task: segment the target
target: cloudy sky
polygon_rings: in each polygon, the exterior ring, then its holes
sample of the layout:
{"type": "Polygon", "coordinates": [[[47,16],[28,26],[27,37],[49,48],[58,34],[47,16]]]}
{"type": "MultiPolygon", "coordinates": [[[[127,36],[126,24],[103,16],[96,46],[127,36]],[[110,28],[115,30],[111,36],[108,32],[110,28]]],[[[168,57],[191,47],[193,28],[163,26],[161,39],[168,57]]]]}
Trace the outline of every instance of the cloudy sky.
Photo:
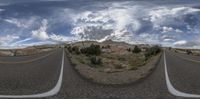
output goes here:
{"type": "Polygon", "coordinates": [[[0,48],[14,48],[40,44],[52,44],[62,42],[71,42],[85,40],[91,40],[102,41],[110,39],[117,41],[123,41],[134,44],[139,44],[143,43],[152,44],[160,44],[164,46],[182,47],[189,48],[200,48],[200,1],[196,0],[150,0],[81,0],[0,0],[0,48]]]}

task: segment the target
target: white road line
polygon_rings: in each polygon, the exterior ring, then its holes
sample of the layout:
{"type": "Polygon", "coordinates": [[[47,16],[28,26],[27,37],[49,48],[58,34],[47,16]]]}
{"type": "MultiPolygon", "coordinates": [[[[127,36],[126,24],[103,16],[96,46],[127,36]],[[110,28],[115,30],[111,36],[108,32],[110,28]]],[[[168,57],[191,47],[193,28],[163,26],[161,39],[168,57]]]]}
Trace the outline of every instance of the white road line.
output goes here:
{"type": "Polygon", "coordinates": [[[64,51],[63,49],[62,60],[62,64],[60,73],[59,78],[55,87],[49,91],[43,93],[28,95],[0,95],[0,98],[40,98],[52,96],[56,95],[60,90],[62,83],[63,75],[64,61],[64,51]]]}
{"type": "Polygon", "coordinates": [[[166,61],[165,50],[164,52],[164,60],[165,74],[166,82],[168,90],[172,95],[183,97],[192,98],[200,98],[200,95],[195,94],[191,94],[182,92],[175,89],[171,83],[168,75],[166,61]]]}

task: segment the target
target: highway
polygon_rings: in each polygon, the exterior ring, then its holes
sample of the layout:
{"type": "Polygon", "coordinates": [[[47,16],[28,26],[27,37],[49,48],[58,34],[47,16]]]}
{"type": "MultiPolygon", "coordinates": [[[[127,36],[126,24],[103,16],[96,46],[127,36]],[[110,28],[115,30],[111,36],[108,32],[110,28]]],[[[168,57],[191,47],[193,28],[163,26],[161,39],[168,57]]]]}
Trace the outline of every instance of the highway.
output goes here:
{"type": "Polygon", "coordinates": [[[30,56],[27,58],[22,58],[28,56],[14,57],[0,57],[0,93],[0,98],[15,98],[36,99],[34,98],[43,99],[187,99],[200,98],[200,77],[199,79],[200,71],[200,62],[199,64],[200,57],[194,56],[190,56],[183,54],[176,53],[168,50],[164,51],[162,56],[156,68],[150,76],[136,83],[131,84],[122,86],[116,86],[102,85],[90,82],[78,75],[71,65],[63,49],[56,49],[55,51],[47,53],[30,56]],[[11,64],[15,62],[15,57],[18,63],[11,64]],[[3,63],[1,60],[5,60],[3,63]]]}

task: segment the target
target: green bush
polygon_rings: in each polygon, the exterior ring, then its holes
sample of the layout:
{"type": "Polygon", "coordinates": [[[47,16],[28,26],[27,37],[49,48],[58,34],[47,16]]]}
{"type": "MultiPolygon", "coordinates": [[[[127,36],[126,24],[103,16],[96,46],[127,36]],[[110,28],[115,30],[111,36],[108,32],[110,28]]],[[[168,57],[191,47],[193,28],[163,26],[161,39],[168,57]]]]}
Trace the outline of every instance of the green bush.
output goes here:
{"type": "Polygon", "coordinates": [[[80,51],[78,46],[73,46],[72,49],[73,52],[75,52],[75,54],[80,54],[80,51]]]}
{"type": "Polygon", "coordinates": [[[70,46],[66,46],[67,50],[71,53],[72,53],[72,47],[70,46]]]}
{"type": "Polygon", "coordinates": [[[190,50],[186,50],[186,52],[188,55],[192,54],[192,51],[190,50]]]}
{"type": "Polygon", "coordinates": [[[118,57],[118,60],[121,61],[126,61],[126,58],[122,57],[118,57]]]}
{"type": "Polygon", "coordinates": [[[116,64],[114,65],[115,69],[122,69],[123,68],[121,64],[116,64]]]}
{"type": "Polygon", "coordinates": [[[89,47],[83,48],[80,50],[82,54],[91,55],[100,55],[101,53],[101,49],[100,45],[97,45],[91,44],[89,47]]]}
{"type": "Polygon", "coordinates": [[[91,64],[95,65],[99,65],[103,63],[102,62],[101,58],[95,57],[97,56],[93,56],[90,58],[91,64]]]}
{"type": "Polygon", "coordinates": [[[152,48],[147,49],[147,52],[145,54],[145,58],[148,59],[148,58],[161,52],[161,48],[160,47],[156,45],[157,46],[150,47],[152,48]]]}
{"type": "Polygon", "coordinates": [[[132,51],[134,53],[140,53],[141,51],[141,49],[137,46],[136,45],[132,51]]]}
{"type": "Polygon", "coordinates": [[[131,52],[131,48],[128,48],[127,51],[130,52],[131,52]]]}

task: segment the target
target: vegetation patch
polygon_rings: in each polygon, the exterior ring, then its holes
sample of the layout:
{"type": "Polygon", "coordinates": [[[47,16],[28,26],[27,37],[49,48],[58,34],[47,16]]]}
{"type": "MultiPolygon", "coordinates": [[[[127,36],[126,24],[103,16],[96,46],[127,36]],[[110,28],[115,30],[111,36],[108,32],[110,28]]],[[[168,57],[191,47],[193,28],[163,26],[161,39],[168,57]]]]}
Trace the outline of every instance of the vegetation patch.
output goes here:
{"type": "Polygon", "coordinates": [[[147,46],[143,47],[136,45],[130,45],[116,44],[108,43],[110,44],[104,43],[92,43],[88,44],[88,43],[83,42],[80,44],[76,44],[67,45],[66,47],[68,51],[72,56],[73,60],[76,60],[76,64],[87,66],[94,68],[99,71],[111,73],[112,72],[116,72],[130,70],[136,70],[140,67],[145,65],[147,63],[150,58],[158,54],[161,50],[159,46],[147,46]]]}

